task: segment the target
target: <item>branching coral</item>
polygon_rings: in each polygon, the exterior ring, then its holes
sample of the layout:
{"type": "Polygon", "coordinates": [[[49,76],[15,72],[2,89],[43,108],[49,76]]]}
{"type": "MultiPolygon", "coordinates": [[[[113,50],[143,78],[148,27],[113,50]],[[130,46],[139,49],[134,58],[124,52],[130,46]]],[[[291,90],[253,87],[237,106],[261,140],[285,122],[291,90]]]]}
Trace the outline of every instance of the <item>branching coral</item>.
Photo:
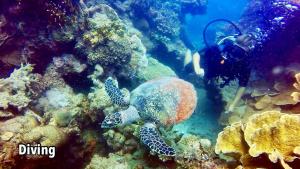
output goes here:
{"type": "Polygon", "coordinates": [[[10,76],[9,78],[4,79],[0,79],[0,105],[3,109],[7,109],[10,106],[12,106],[19,109],[20,110],[23,108],[27,107],[28,105],[31,101],[30,85],[37,80],[36,76],[33,74],[31,74],[32,70],[33,70],[33,66],[28,64],[29,65],[23,65],[18,69],[14,70],[14,71],[10,76]]]}
{"type": "Polygon", "coordinates": [[[224,129],[224,131],[219,134],[215,150],[218,155],[222,153],[233,157],[241,162],[244,167],[267,167],[279,165],[286,169],[292,169],[289,165],[293,166],[293,162],[299,161],[299,156],[294,152],[298,151],[300,144],[299,131],[300,133],[300,117],[297,115],[291,115],[282,113],[275,111],[271,111],[251,116],[245,124],[240,123],[236,123],[224,129]],[[266,161],[263,157],[265,153],[270,161],[266,161]],[[255,163],[250,161],[256,161],[255,163]]]}

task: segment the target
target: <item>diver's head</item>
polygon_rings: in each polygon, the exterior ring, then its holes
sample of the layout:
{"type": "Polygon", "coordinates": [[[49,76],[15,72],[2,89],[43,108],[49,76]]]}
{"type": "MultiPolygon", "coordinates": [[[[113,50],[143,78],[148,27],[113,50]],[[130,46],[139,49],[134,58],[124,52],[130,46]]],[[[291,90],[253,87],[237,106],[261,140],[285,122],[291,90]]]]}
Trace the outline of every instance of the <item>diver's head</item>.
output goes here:
{"type": "Polygon", "coordinates": [[[253,35],[249,33],[250,34],[243,34],[236,37],[236,43],[246,51],[248,51],[252,49],[254,45],[254,42],[255,40],[253,35]]]}

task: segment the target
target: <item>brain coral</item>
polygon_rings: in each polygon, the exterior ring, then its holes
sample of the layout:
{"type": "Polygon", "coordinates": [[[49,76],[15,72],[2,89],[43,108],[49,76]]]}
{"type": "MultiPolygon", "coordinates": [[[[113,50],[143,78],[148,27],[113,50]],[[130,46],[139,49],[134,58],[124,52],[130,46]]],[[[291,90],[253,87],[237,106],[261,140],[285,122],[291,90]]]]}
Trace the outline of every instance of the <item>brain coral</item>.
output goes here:
{"type": "Polygon", "coordinates": [[[286,169],[290,169],[299,163],[299,155],[298,155],[300,144],[300,116],[281,113],[276,111],[270,111],[251,116],[247,122],[243,124],[241,122],[235,123],[230,126],[225,128],[223,132],[219,133],[216,146],[214,151],[218,154],[222,153],[233,157],[241,162],[244,167],[279,167],[279,165],[286,169]],[[268,161],[263,158],[266,153],[268,161]]]}

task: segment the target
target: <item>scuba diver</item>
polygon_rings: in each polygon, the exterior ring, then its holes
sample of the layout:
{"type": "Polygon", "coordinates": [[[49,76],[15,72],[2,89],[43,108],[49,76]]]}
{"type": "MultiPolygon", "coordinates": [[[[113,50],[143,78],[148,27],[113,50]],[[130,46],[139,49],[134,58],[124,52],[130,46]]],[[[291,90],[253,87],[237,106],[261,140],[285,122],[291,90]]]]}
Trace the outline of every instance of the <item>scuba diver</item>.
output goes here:
{"type": "Polygon", "coordinates": [[[242,34],[240,30],[230,21],[223,19],[219,19],[210,22],[205,28],[203,33],[204,41],[207,47],[207,48],[193,54],[191,50],[187,50],[184,61],[184,69],[186,73],[194,73],[204,79],[205,84],[211,84],[215,78],[219,78],[224,82],[220,86],[221,88],[228,84],[232,80],[238,79],[239,83],[239,87],[232,102],[227,105],[227,109],[226,113],[232,112],[240,100],[246,90],[246,88],[250,75],[251,71],[250,64],[250,53],[253,47],[253,38],[252,34],[242,34]],[[215,22],[220,22],[218,21],[222,21],[229,22],[238,32],[238,34],[224,37],[215,44],[210,46],[206,39],[206,31],[209,25],[215,22]]]}

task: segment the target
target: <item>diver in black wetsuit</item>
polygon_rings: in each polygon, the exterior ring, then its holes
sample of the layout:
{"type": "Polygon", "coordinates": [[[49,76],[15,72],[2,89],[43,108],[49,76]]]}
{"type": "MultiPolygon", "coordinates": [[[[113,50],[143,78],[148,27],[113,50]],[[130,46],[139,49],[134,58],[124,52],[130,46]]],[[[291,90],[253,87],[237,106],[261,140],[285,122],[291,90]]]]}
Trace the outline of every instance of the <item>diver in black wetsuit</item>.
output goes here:
{"type": "Polygon", "coordinates": [[[190,50],[187,51],[184,62],[184,67],[187,74],[192,72],[201,77],[204,78],[208,84],[212,79],[220,77],[225,82],[220,86],[222,87],[227,84],[232,80],[238,79],[239,83],[239,88],[236,93],[234,100],[229,104],[226,112],[232,112],[240,100],[244,93],[250,76],[251,71],[250,64],[250,53],[253,42],[252,35],[248,34],[245,34],[237,36],[229,36],[224,38],[215,45],[208,48],[199,52],[195,52],[193,56],[190,50]]]}

